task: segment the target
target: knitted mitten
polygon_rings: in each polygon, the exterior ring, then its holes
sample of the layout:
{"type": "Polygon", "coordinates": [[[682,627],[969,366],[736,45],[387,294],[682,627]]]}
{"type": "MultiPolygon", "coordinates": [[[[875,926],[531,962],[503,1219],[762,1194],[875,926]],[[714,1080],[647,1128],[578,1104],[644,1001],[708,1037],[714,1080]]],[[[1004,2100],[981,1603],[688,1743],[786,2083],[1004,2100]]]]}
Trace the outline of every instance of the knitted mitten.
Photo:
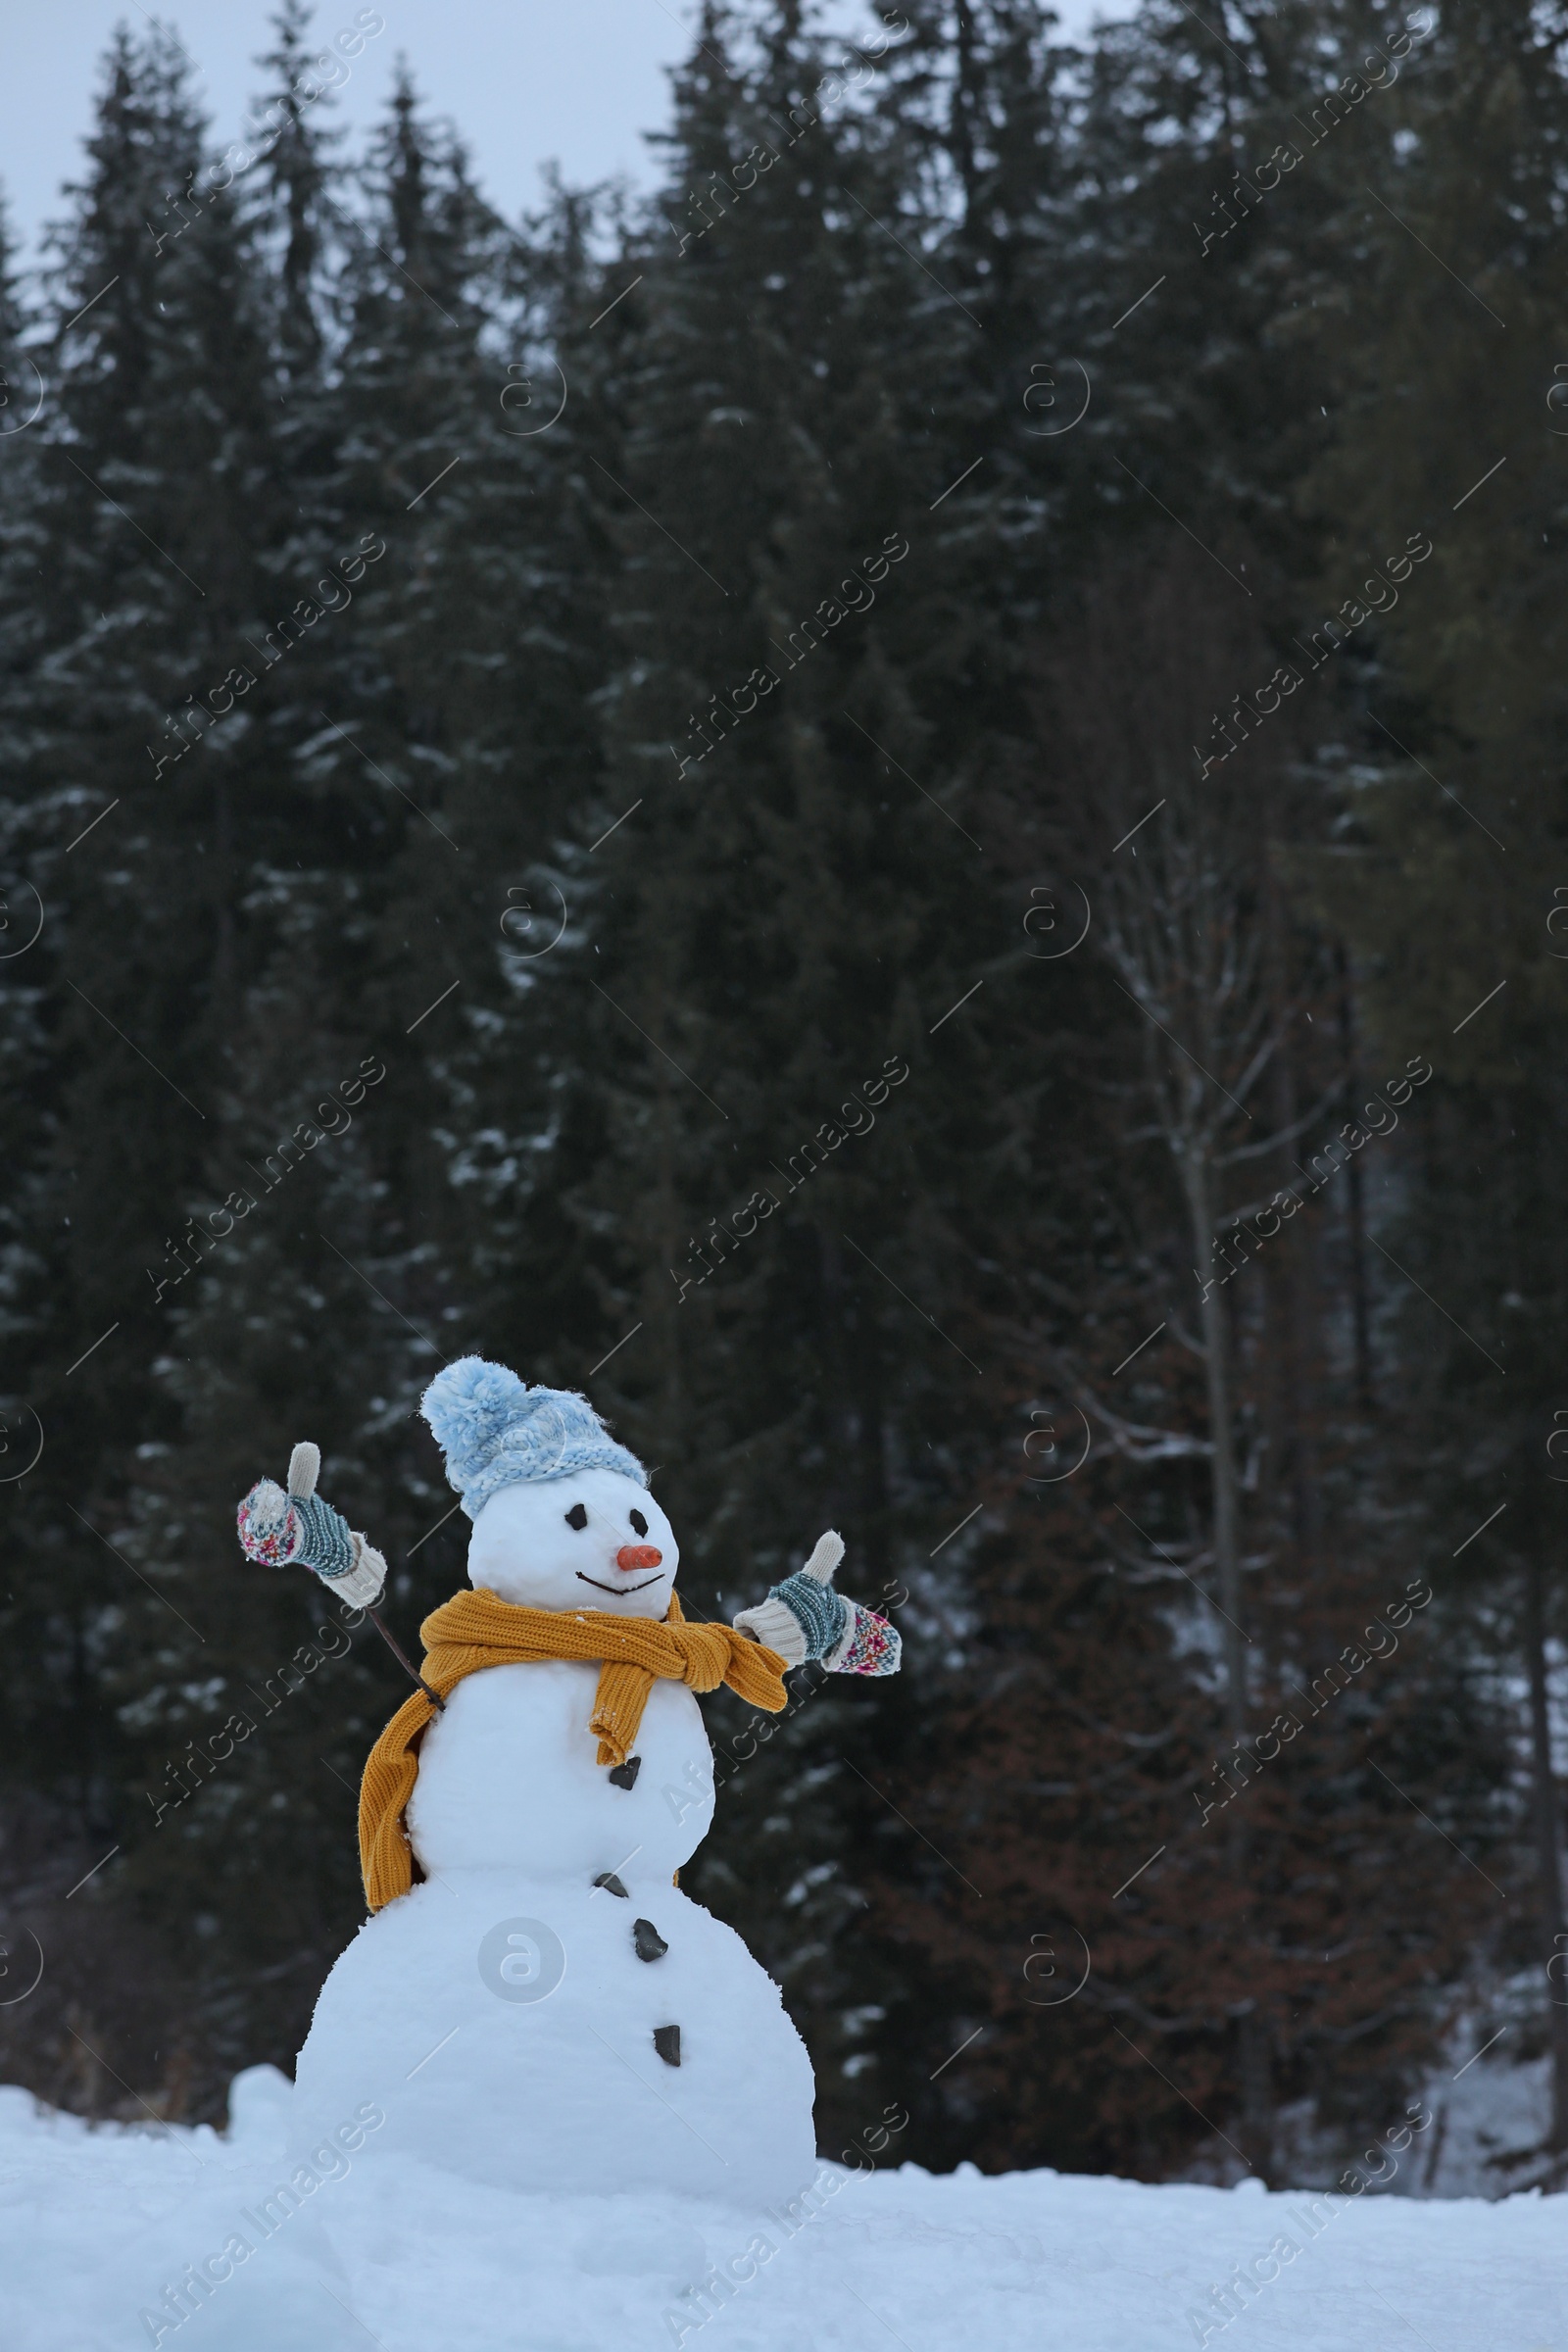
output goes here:
{"type": "Polygon", "coordinates": [[[363,1536],[351,1530],[339,1512],[314,1493],[319,1466],[319,1449],[304,1442],[291,1454],[287,1494],[270,1479],[261,1479],[238,1505],[237,1523],[240,1545],[248,1558],[266,1565],[305,1564],[354,1608],[373,1607],[382,1591],[388,1570],[384,1558],[363,1536]]]}
{"type": "Polygon", "coordinates": [[[790,1667],[819,1658],[830,1671],[878,1676],[898,1672],[902,1646],[900,1635],[884,1618],[834,1592],[830,1581],[844,1554],[843,1540],[831,1530],[819,1539],[803,1570],[771,1589],[763,1603],[738,1614],[732,1622],[743,1635],[775,1650],[790,1667]]]}

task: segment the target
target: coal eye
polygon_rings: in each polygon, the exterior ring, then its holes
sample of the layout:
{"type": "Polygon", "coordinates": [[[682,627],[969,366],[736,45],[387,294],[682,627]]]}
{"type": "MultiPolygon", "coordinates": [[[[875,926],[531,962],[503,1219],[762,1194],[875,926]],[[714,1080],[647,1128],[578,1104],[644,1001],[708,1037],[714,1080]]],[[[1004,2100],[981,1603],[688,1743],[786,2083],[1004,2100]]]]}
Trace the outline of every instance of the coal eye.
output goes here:
{"type": "Polygon", "coordinates": [[[634,1531],[640,1536],[646,1536],[648,1532],[648,1523],[644,1515],[637,1509],[633,1508],[629,1514],[630,1523],[634,1531]]]}
{"type": "Polygon", "coordinates": [[[564,1513],[566,1523],[575,1530],[580,1531],[586,1527],[588,1515],[585,1506],[579,1501],[564,1513]]]}

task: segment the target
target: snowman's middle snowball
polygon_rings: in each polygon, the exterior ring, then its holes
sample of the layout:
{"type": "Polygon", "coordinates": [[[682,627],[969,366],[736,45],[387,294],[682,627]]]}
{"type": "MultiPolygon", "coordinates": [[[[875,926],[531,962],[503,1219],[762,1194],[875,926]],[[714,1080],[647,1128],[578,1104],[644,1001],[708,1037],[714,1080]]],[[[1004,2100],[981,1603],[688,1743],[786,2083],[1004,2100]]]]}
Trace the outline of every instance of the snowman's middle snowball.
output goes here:
{"type": "MultiPolygon", "coordinates": [[[[420,1747],[434,1709],[434,1694],[450,1699],[462,1685],[494,1684],[499,1675],[535,1677],[557,1662],[598,1667],[591,1711],[565,1743],[565,1754],[584,1758],[595,1749],[598,1766],[621,1765],[632,1752],[649,1699],[667,1685],[708,1691],[724,1683],[750,1703],[776,1714],[786,1705],[782,1658],[722,1624],[686,1624],[672,1594],[667,1621],[657,1625],[627,1615],[582,1610],[560,1611],[508,1603],[484,1588],[455,1595],[425,1619],[420,1631],[426,1648],[421,1688],[406,1700],[376,1741],[367,1762],[360,1797],[360,1843],[367,1895],[373,1911],[409,1892],[414,1858],[404,1813],[422,1779],[420,1747]]],[[[450,1703],[439,1728],[451,1731],[450,1703]]]]}

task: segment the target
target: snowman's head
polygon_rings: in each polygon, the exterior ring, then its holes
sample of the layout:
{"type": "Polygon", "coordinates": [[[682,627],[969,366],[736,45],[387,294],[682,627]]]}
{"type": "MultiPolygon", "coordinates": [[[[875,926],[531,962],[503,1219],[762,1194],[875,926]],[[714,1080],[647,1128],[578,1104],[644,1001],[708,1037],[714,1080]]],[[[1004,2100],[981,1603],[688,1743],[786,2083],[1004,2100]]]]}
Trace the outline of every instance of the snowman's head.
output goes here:
{"type": "Polygon", "coordinates": [[[475,1356],[446,1365],[424,1394],[423,1413],[444,1453],[448,1476],[473,1524],[468,1559],[470,1581],[511,1603],[563,1611],[589,1608],[661,1621],[666,1616],[679,1561],[678,1547],[665,1515],[648,1493],[646,1473],[634,1455],[612,1438],[594,1406],[578,1393],[525,1385],[512,1370],[475,1356]]]}
{"type": "Polygon", "coordinates": [[[504,1486],[492,1494],[478,1512],[468,1549],[468,1576],[473,1587],[486,1587],[509,1603],[562,1611],[587,1608],[662,1621],[666,1613],[680,1561],[669,1520],[640,1481],[612,1468],[593,1465],[568,1475],[504,1486]]]}

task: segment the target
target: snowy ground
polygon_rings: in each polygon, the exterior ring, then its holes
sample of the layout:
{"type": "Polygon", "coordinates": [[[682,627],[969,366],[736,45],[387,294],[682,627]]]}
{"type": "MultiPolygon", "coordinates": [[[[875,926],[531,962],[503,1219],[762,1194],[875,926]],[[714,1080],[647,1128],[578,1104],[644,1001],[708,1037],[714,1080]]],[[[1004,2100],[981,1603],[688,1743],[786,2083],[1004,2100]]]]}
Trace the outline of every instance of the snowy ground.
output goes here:
{"type": "MultiPolygon", "coordinates": [[[[1434,2115],[1434,2125],[1415,2145],[1392,2186],[1396,2194],[1445,2200],[1477,2198],[1492,2200],[1542,2181],[1562,2180],[1561,2171],[1544,2151],[1550,2118],[1549,2060],[1544,2057],[1520,2064],[1465,2062],[1468,2054],[1462,2042],[1451,2061],[1434,2073],[1422,2087],[1422,2103],[1434,2115]]],[[[1312,2129],[1309,2109],[1298,2118],[1286,2110],[1276,2144],[1283,2150],[1290,2178],[1302,2181],[1332,2183],[1346,2163],[1346,2144],[1312,2129]]],[[[1235,2173],[1218,2175],[1228,2185],[1235,2173]]]]}
{"type": "Polygon", "coordinates": [[[1547,2168],[1547,2161],[1532,2157],[1544,2144],[1550,2118],[1549,2060],[1544,2057],[1518,2066],[1462,2065],[1460,2073],[1433,2079],[1424,2093],[1439,2117],[1430,2155],[1413,2192],[1446,2198],[1474,2195],[1494,2197],[1507,2188],[1525,2186],[1547,2168]]]}
{"type": "Polygon", "coordinates": [[[1372,2192],[1330,2210],[1308,2190],[1284,2195],[1054,2175],[931,2177],[912,2165],[862,2175],[833,2165],[792,2216],[659,2198],[514,2197],[377,2154],[373,2130],[350,2158],[267,2234],[255,2220],[289,2173],[283,2158],[288,2084],[270,2069],[255,2069],[237,2082],[230,2132],[96,2128],[37,2108],[22,2090],[0,2090],[0,2341],[8,2352],[125,2352],[155,2340],[190,2352],[607,2352],[700,2343],[703,2352],[819,2352],[898,2343],[919,2352],[1149,2352],[1222,2339],[1235,2352],[1568,2352],[1568,2197],[1444,2202],[1372,2192]],[[237,2237],[257,2249],[177,2326],[163,2289],[204,2262],[224,2273],[223,2247],[237,2237]],[[1255,2281],[1230,2322],[1213,2296],[1241,2264],[1255,2281]],[[717,2267],[730,2287],[690,2294],[717,2267]]]}

